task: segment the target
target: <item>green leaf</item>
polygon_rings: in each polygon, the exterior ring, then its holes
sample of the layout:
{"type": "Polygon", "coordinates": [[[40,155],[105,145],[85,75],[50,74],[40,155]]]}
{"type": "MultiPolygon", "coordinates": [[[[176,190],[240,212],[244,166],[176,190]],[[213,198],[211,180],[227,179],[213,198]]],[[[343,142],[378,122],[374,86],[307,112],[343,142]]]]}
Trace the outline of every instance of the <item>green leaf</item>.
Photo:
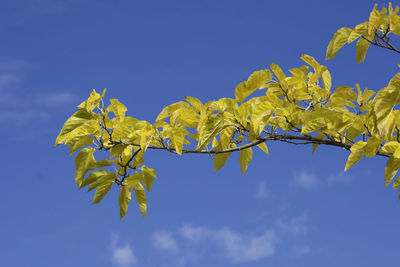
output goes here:
{"type": "Polygon", "coordinates": [[[345,172],[347,170],[356,164],[362,157],[365,152],[367,143],[363,141],[359,141],[352,145],[351,149],[350,147],[351,152],[346,163],[345,170],[344,168],[345,172]]]}
{"type": "Polygon", "coordinates": [[[241,174],[242,174],[247,170],[248,166],[252,159],[253,154],[252,149],[250,146],[249,148],[248,148],[241,150],[240,151],[239,161],[241,168],[241,174]]]}
{"type": "Polygon", "coordinates": [[[118,202],[120,209],[120,219],[122,219],[125,215],[127,212],[129,203],[131,200],[131,186],[127,184],[123,185],[122,184],[119,195],[118,202]]]}
{"type": "Polygon", "coordinates": [[[88,147],[81,149],[75,159],[76,170],[75,173],[75,180],[79,188],[87,171],[97,168],[108,166],[111,166],[111,162],[106,159],[97,162],[94,157],[93,154],[95,150],[96,149],[88,147]]]}
{"type": "Polygon", "coordinates": [[[347,42],[350,35],[352,31],[352,29],[346,27],[342,27],[344,28],[339,29],[334,35],[328,46],[326,53],[326,60],[333,59],[336,55],[340,48],[344,46],[347,42]]]}

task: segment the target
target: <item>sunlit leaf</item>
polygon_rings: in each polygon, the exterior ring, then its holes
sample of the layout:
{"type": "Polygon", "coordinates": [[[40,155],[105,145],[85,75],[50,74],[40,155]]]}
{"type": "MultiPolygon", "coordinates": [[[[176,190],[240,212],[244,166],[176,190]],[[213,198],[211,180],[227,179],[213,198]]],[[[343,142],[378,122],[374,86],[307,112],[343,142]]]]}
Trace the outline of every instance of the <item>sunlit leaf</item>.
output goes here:
{"type": "Polygon", "coordinates": [[[121,186],[121,187],[119,195],[118,202],[120,209],[120,219],[122,219],[125,215],[127,212],[129,203],[131,200],[131,187],[129,184],[125,184],[121,186]]]}
{"type": "Polygon", "coordinates": [[[241,174],[242,174],[247,170],[248,166],[252,159],[253,154],[251,146],[250,148],[245,148],[247,149],[240,150],[239,162],[241,167],[241,174]]]}

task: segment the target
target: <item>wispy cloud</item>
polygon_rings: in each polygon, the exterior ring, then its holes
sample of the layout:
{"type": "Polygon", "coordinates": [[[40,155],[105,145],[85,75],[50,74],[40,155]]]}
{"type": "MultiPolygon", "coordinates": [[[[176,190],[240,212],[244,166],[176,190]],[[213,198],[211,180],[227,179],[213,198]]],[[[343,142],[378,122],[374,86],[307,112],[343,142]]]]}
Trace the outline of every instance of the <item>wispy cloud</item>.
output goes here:
{"type": "Polygon", "coordinates": [[[173,237],[171,233],[166,231],[161,231],[154,233],[151,237],[152,243],[154,247],[160,250],[166,251],[170,253],[175,253],[179,251],[179,249],[176,241],[173,237]]]}
{"type": "Polygon", "coordinates": [[[293,246],[292,251],[293,255],[296,256],[301,256],[306,255],[310,253],[311,253],[311,248],[307,245],[295,245],[297,246],[293,246]]]}
{"type": "Polygon", "coordinates": [[[287,220],[281,219],[277,219],[276,224],[277,228],[284,232],[285,233],[292,235],[305,235],[308,229],[308,218],[304,213],[303,215],[295,217],[293,217],[287,220]]]}
{"type": "Polygon", "coordinates": [[[307,189],[313,189],[317,188],[320,184],[320,182],[317,176],[309,171],[303,170],[294,175],[293,185],[307,189]]]}
{"type": "Polygon", "coordinates": [[[259,183],[257,189],[255,197],[261,199],[266,199],[268,197],[269,193],[269,191],[266,185],[265,181],[263,181],[259,183]]]}
{"type": "Polygon", "coordinates": [[[111,261],[116,265],[123,267],[127,267],[131,266],[136,263],[137,263],[137,258],[133,252],[133,250],[130,245],[130,244],[127,243],[122,246],[118,246],[118,236],[114,234],[111,238],[111,261]]]}
{"type": "Polygon", "coordinates": [[[151,242],[163,257],[171,257],[170,259],[174,265],[184,265],[190,261],[208,257],[221,257],[233,263],[248,263],[267,259],[272,257],[277,253],[278,247],[286,250],[290,255],[299,256],[311,253],[311,249],[305,242],[310,226],[307,216],[303,214],[295,217],[283,218],[277,220],[269,227],[255,231],[238,232],[226,226],[222,227],[194,226],[191,224],[185,224],[176,231],[157,231],[150,236],[151,242]],[[290,244],[295,239],[295,245],[290,244]],[[298,243],[299,239],[302,243],[298,243]]]}
{"type": "Polygon", "coordinates": [[[328,182],[333,183],[339,182],[344,183],[350,183],[353,178],[350,174],[344,172],[340,172],[338,173],[329,175],[328,178],[328,182]]]}
{"type": "Polygon", "coordinates": [[[17,128],[24,127],[24,131],[18,131],[28,136],[34,129],[40,127],[44,132],[46,127],[44,123],[53,117],[56,111],[72,105],[76,102],[76,98],[73,94],[66,92],[43,92],[37,93],[34,91],[31,93],[24,93],[28,90],[20,90],[24,87],[23,73],[29,64],[21,60],[16,60],[12,61],[0,61],[0,91],[1,95],[0,102],[0,122],[4,125],[4,129],[10,129],[14,130],[17,128]]]}
{"type": "Polygon", "coordinates": [[[194,245],[208,244],[210,246],[215,246],[215,248],[220,250],[225,257],[233,262],[248,262],[257,260],[272,256],[275,252],[275,248],[277,243],[277,238],[273,230],[268,230],[259,235],[242,234],[231,230],[229,228],[213,229],[205,227],[194,227],[190,225],[184,225],[179,231],[180,235],[191,244],[194,245]]]}

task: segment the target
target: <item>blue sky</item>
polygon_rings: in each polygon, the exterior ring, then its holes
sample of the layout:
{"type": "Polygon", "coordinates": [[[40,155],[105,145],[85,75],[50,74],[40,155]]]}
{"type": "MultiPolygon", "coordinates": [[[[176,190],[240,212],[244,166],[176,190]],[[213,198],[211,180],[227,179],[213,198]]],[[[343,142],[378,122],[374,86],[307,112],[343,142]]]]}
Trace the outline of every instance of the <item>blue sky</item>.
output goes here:
{"type": "Polygon", "coordinates": [[[204,101],[234,96],[234,87],[254,71],[265,68],[273,61],[285,70],[302,65],[299,54],[310,54],[331,71],[334,86],[359,84],[374,90],[384,87],[397,70],[397,55],[372,47],[368,52],[365,63],[356,66],[354,45],[344,48],[333,61],[324,61],[325,50],[334,32],[342,26],[353,26],[367,20],[373,1],[174,1],[14,0],[0,2],[0,90],[1,154],[3,185],[0,189],[0,257],[2,266],[18,267],[33,266],[273,266],[397,266],[400,214],[398,192],[384,187],[384,160],[380,158],[365,159],[343,174],[348,152],[336,148],[320,147],[313,156],[311,147],[274,143],[268,144],[271,156],[256,152],[247,172],[242,177],[236,155],[232,156],[222,170],[214,175],[212,159],[208,156],[188,155],[181,157],[163,152],[150,151],[146,156],[147,164],[156,169],[159,177],[148,196],[149,206],[146,219],[142,218],[136,203],[132,202],[126,217],[120,222],[116,190],[112,191],[99,205],[90,205],[93,194],[77,190],[74,180],[74,163],[66,148],[53,148],[54,141],[63,123],[75,110],[75,106],[88,97],[92,88],[107,88],[107,98],[117,98],[128,107],[128,115],[152,122],[165,105],[181,100],[188,94],[204,101]]]}

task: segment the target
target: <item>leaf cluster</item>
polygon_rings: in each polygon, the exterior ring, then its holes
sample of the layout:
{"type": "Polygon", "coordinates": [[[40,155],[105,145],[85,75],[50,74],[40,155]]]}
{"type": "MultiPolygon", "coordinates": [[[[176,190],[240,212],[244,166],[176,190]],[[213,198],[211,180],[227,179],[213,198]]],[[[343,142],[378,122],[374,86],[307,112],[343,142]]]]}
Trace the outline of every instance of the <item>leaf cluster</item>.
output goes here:
{"type": "MultiPolygon", "coordinates": [[[[127,108],[116,99],[111,99],[108,107],[104,103],[105,89],[101,95],[94,90],[88,99],[78,106],[78,110],[65,123],[56,141],[56,145],[62,144],[70,146],[70,155],[79,150],[75,159],[76,170],[75,177],[78,188],[88,187],[89,191],[96,189],[93,203],[99,203],[114,185],[120,186],[119,201],[121,219],[126,214],[133,189],[140,209],[144,217],[147,209],[145,188],[150,191],[156,174],[155,170],[146,166],[144,156],[148,149],[164,150],[180,155],[187,153],[209,154],[213,156],[215,172],[223,167],[232,153],[238,151],[242,175],[246,171],[253,157],[253,148],[257,147],[269,155],[266,142],[277,141],[299,145],[304,144],[313,144],[313,153],[320,144],[341,147],[351,152],[346,163],[345,170],[349,169],[363,157],[383,156],[389,158],[385,170],[385,185],[392,181],[400,167],[400,112],[397,108],[400,103],[400,73],[396,74],[387,85],[376,93],[366,88],[362,90],[358,84],[353,87],[342,85],[332,89],[331,75],[326,66],[321,65],[310,55],[300,55],[304,64],[284,72],[276,63],[271,63],[268,68],[254,72],[247,79],[236,86],[234,98],[223,98],[203,103],[197,98],[188,96],[182,101],[171,104],[162,109],[154,123],[126,116],[127,108]],[[108,152],[108,158],[98,161],[94,157],[94,153],[101,150],[108,152]]],[[[380,46],[377,41],[385,42],[383,47],[396,49],[388,42],[390,34],[400,35],[400,19],[397,14],[400,9],[397,5],[394,11],[390,3],[389,9],[384,8],[379,12],[374,6],[368,21],[358,25],[353,29],[343,27],[336,32],[327,49],[327,59],[333,58],[344,44],[358,40],[356,47],[357,63],[363,62],[369,44],[380,46]]],[[[400,177],[393,184],[394,188],[400,188],[400,177]]]]}

